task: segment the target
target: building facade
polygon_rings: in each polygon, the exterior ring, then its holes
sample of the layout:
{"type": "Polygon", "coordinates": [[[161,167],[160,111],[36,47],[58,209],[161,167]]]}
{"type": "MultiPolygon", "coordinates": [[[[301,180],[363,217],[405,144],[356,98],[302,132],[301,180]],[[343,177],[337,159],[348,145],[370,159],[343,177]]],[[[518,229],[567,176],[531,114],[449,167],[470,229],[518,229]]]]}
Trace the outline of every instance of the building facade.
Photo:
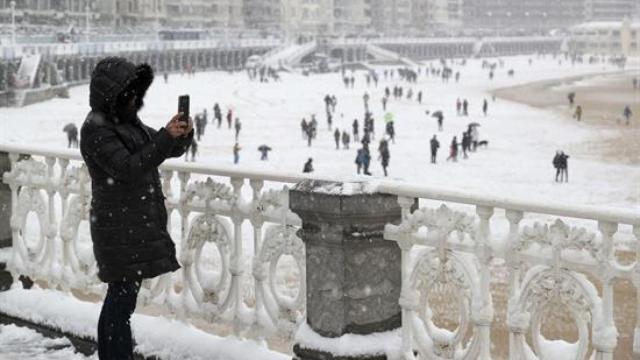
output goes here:
{"type": "Polygon", "coordinates": [[[570,41],[569,45],[571,50],[583,53],[634,56],[640,55],[640,22],[631,22],[628,18],[623,21],[608,21],[589,22],[577,25],[570,29],[570,41]]]}
{"type": "Polygon", "coordinates": [[[242,10],[245,26],[250,29],[255,29],[273,32],[277,32],[282,30],[283,24],[286,20],[283,16],[283,11],[287,4],[287,0],[234,0],[241,2],[243,8],[242,10]]]}
{"type": "Polygon", "coordinates": [[[389,35],[395,35],[404,34],[413,27],[413,21],[415,20],[412,15],[412,0],[371,0],[370,4],[372,20],[371,24],[374,30],[378,32],[389,35]]]}
{"type": "Polygon", "coordinates": [[[639,1],[637,0],[585,0],[585,21],[622,21],[623,18],[628,17],[632,17],[637,9],[639,1]]]}
{"type": "Polygon", "coordinates": [[[242,2],[235,0],[192,0],[188,1],[180,0],[167,0],[166,9],[167,15],[166,26],[176,28],[227,28],[240,27],[243,25],[242,2]]]}
{"type": "Polygon", "coordinates": [[[340,34],[357,34],[365,32],[370,29],[372,19],[371,12],[371,0],[333,0],[333,23],[332,27],[334,32],[340,34]]]}

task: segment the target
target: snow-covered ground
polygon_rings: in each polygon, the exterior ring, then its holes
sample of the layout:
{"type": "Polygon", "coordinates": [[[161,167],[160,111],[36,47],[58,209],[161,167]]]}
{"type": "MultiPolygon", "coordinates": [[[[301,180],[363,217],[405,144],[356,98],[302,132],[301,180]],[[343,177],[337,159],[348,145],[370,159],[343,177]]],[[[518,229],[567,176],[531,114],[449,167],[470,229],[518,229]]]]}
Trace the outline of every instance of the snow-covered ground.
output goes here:
{"type": "MultiPolygon", "coordinates": [[[[461,75],[461,81],[443,84],[439,79],[420,77],[418,84],[406,85],[398,81],[381,81],[378,88],[367,88],[363,76],[356,75],[356,89],[344,89],[339,74],[312,75],[282,74],[282,82],[263,84],[249,81],[245,74],[216,72],[201,73],[192,78],[172,75],[166,85],[158,78],[149,91],[141,118],[152,126],[162,127],[176,110],[178,94],[191,94],[192,114],[207,108],[211,119],[213,103],[220,103],[224,113],[230,106],[243,123],[239,141],[242,148],[239,167],[299,172],[308,157],[313,157],[316,173],[338,179],[355,175],[355,144],[348,150],[335,150],[333,132],[328,131],[325,121],[323,96],[334,93],[339,100],[333,126],[350,131],[353,118],[363,118],[363,93],[368,90],[376,124],[376,139],[372,145],[373,160],[377,159],[376,147],[384,128],[381,98],[385,86],[402,85],[424,93],[423,105],[414,100],[390,101],[388,109],[395,114],[397,139],[391,147],[390,177],[431,186],[519,198],[623,208],[639,207],[640,169],[636,166],[602,161],[570,152],[569,166],[570,184],[554,183],[551,161],[556,149],[566,149],[570,144],[596,141],[614,132],[570,121],[559,114],[497,99],[494,103],[488,93],[493,89],[540,80],[617,70],[607,65],[559,65],[557,60],[536,58],[530,67],[526,57],[505,58],[505,67],[497,69],[493,82],[488,80],[487,71],[481,69],[480,60],[469,60],[466,66],[453,66],[461,75]],[[459,142],[468,122],[480,122],[480,138],[489,141],[489,146],[456,163],[445,161],[452,136],[457,135],[459,142]],[[300,121],[304,116],[308,121],[311,114],[317,114],[320,130],[317,141],[309,149],[301,136],[300,121]],[[441,144],[437,166],[429,163],[429,139],[436,133],[441,144]],[[457,97],[470,101],[470,117],[456,117],[454,105],[457,97]],[[443,110],[445,115],[444,131],[438,132],[435,119],[425,114],[425,110],[443,110]],[[268,162],[260,161],[257,146],[267,144],[273,148],[268,162]],[[485,118],[481,112],[482,99],[489,99],[489,115],[485,118]],[[506,74],[510,68],[516,71],[512,79],[506,74]]],[[[88,85],[72,88],[70,99],[57,99],[23,108],[0,108],[1,126],[0,143],[11,142],[59,148],[67,145],[61,129],[67,122],[74,122],[80,126],[88,110],[88,85]]],[[[232,165],[233,131],[209,125],[200,147],[199,163],[232,165]]],[[[374,176],[381,176],[382,170],[377,161],[371,166],[374,176]]]]}
{"type": "MultiPolygon", "coordinates": [[[[272,360],[283,360],[288,358],[284,355],[267,349],[254,341],[231,338],[221,338],[207,333],[187,324],[162,317],[134,314],[132,318],[132,331],[137,343],[135,351],[148,357],[155,356],[167,360],[245,360],[249,359],[272,360]]],[[[79,337],[95,339],[98,319],[101,305],[78,300],[59,291],[45,290],[36,288],[28,290],[16,288],[0,293],[0,312],[58,329],[79,337]]],[[[47,339],[29,330],[9,325],[0,327],[0,360],[41,360],[48,359],[83,360],[88,358],[73,353],[72,347],[56,351],[49,350],[53,347],[61,347],[69,345],[69,339],[47,339]]]]}
{"type": "MultiPolygon", "coordinates": [[[[384,131],[381,99],[385,86],[401,85],[414,91],[414,100],[389,101],[388,108],[395,116],[397,139],[391,146],[390,178],[446,189],[515,198],[632,209],[640,209],[640,169],[636,166],[599,160],[579,153],[569,153],[570,184],[558,184],[553,181],[554,171],[551,160],[556,150],[569,148],[572,144],[593,142],[615,135],[615,131],[578,123],[558,113],[500,100],[492,101],[490,92],[495,89],[537,81],[594,73],[613,72],[619,69],[603,65],[560,65],[553,59],[535,59],[530,67],[526,57],[504,58],[506,66],[497,70],[493,81],[489,81],[487,71],[481,69],[481,60],[469,60],[466,66],[453,65],[453,70],[461,72],[461,81],[445,83],[436,78],[421,76],[418,83],[409,85],[396,80],[385,81],[382,75],[378,88],[366,87],[363,73],[356,74],[356,89],[344,89],[339,74],[312,75],[282,74],[282,82],[263,84],[249,81],[246,75],[220,72],[199,73],[194,79],[172,74],[167,85],[159,78],[150,89],[141,116],[144,121],[155,127],[163,126],[176,111],[178,94],[191,94],[192,114],[207,109],[211,120],[213,103],[218,102],[225,113],[230,106],[243,123],[239,143],[243,148],[239,168],[300,173],[307,158],[313,157],[317,175],[338,179],[354,178],[356,145],[352,143],[350,150],[336,150],[332,132],[326,127],[323,97],[333,93],[339,98],[333,125],[350,132],[353,119],[358,117],[361,127],[364,108],[362,98],[366,90],[371,96],[370,105],[376,120],[376,140],[372,143],[373,160],[377,159],[377,142],[384,131]],[[480,138],[489,141],[489,146],[455,163],[445,161],[452,136],[457,135],[459,142],[468,122],[480,122],[480,138]],[[310,149],[301,135],[300,122],[303,117],[308,120],[315,113],[320,125],[318,137],[310,149]],[[437,165],[429,164],[429,138],[437,134],[441,144],[437,165]],[[458,117],[455,113],[456,98],[469,99],[470,117],[458,117]],[[438,131],[436,120],[424,113],[441,109],[445,114],[444,131],[438,131]],[[273,148],[267,162],[260,161],[257,147],[265,143],[273,148]],[[489,113],[486,118],[481,113],[482,99],[489,100],[489,113]],[[423,91],[423,105],[416,103],[415,93],[423,91]],[[506,76],[509,69],[516,70],[513,78],[506,76]]],[[[70,121],[80,126],[88,110],[88,85],[71,88],[69,99],[57,99],[23,108],[0,108],[0,143],[13,143],[55,148],[66,148],[66,138],[61,128],[70,121]]],[[[224,122],[222,130],[210,124],[199,148],[198,162],[204,164],[233,166],[234,133],[224,122]]],[[[79,320],[86,332],[93,331],[98,310],[92,309],[79,320]]],[[[244,232],[245,253],[252,254],[251,230],[247,228],[244,232]]],[[[376,178],[383,174],[379,162],[374,161],[371,168],[376,178]]],[[[179,239],[180,230],[175,226],[174,241],[179,239]]]]}
{"type": "Polygon", "coordinates": [[[87,357],[74,351],[70,341],[66,338],[59,338],[53,339],[47,338],[35,331],[27,328],[17,326],[12,324],[0,325],[0,360],[25,360],[23,359],[35,360],[98,360],[97,355],[87,357]]]}

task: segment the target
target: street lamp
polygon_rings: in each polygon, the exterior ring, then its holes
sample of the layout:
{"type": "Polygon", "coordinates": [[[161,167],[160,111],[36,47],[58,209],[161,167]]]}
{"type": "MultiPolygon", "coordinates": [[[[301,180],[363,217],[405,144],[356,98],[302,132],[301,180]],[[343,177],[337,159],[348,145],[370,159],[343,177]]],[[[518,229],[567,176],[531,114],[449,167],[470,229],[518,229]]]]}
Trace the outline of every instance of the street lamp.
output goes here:
{"type": "Polygon", "coordinates": [[[15,16],[15,12],[16,2],[12,0],[10,3],[11,12],[12,24],[12,44],[15,45],[16,45],[16,35],[15,16]]]}
{"type": "Polygon", "coordinates": [[[156,42],[159,42],[160,40],[160,22],[159,18],[160,8],[159,0],[155,0],[154,2],[155,6],[155,13],[156,17],[155,18],[156,42]]]}
{"type": "MultiPolygon", "coordinates": [[[[493,15],[491,11],[489,11],[486,13],[489,18],[490,23],[493,28],[494,26],[492,19],[492,15],[493,15]]],[[[497,32],[497,27],[496,29],[496,34],[497,32]]]]}

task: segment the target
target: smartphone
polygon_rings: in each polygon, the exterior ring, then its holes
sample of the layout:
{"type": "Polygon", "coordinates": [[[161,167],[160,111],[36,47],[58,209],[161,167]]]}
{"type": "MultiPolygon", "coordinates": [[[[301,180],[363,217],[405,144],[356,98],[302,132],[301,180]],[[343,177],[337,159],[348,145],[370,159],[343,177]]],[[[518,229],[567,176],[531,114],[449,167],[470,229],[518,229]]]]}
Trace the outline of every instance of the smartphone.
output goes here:
{"type": "Polygon", "coordinates": [[[178,103],[178,112],[183,114],[182,118],[181,116],[181,121],[188,122],[188,121],[190,114],[190,99],[189,95],[181,95],[183,96],[179,96],[178,103]]]}

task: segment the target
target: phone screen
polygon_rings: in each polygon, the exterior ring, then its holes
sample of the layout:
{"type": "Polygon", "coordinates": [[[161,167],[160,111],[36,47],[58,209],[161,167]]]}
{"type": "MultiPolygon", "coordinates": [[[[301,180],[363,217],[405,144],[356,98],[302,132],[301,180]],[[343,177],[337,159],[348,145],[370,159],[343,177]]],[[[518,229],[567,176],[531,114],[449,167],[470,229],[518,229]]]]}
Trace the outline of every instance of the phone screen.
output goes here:
{"type": "Polygon", "coordinates": [[[181,95],[183,96],[179,96],[178,107],[178,112],[183,114],[182,118],[181,119],[182,121],[187,122],[189,118],[190,114],[190,99],[189,95],[181,95]]]}

